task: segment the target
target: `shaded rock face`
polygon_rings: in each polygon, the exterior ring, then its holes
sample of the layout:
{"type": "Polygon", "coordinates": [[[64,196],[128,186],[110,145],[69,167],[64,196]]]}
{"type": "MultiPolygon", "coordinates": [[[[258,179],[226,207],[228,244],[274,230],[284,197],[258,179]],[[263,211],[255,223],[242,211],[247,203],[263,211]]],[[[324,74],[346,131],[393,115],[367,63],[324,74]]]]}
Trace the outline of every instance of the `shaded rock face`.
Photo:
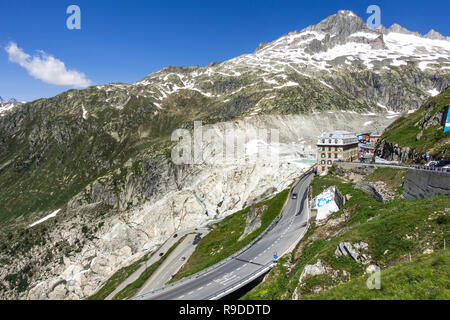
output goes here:
{"type": "Polygon", "coordinates": [[[402,147],[397,144],[391,143],[386,141],[382,141],[377,144],[376,155],[386,160],[391,161],[397,161],[401,163],[406,163],[410,162],[417,163],[423,163],[427,161],[426,154],[415,151],[412,147],[402,147]]]}
{"type": "Polygon", "coordinates": [[[361,181],[360,181],[356,183],[355,188],[358,189],[371,196],[376,200],[380,202],[384,201],[383,200],[383,197],[379,194],[375,188],[369,184],[361,181]]]}
{"type": "Polygon", "coordinates": [[[360,43],[364,43],[371,44],[374,49],[382,49],[386,48],[383,39],[383,34],[379,33],[369,28],[365,22],[359,17],[354,14],[350,11],[342,10],[337,14],[327,18],[318,24],[306,28],[301,31],[313,31],[326,33],[329,35],[322,42],[318,41],[313,41],[309,47],[310,51],[315,53],[326,50],[337,45],[344,44],[350,42],[349,37],[358,32],[365,32],[376,35],[375,39],[373,40],[363,37],[354,37],[351,41],[357,41],[360,43]]]}

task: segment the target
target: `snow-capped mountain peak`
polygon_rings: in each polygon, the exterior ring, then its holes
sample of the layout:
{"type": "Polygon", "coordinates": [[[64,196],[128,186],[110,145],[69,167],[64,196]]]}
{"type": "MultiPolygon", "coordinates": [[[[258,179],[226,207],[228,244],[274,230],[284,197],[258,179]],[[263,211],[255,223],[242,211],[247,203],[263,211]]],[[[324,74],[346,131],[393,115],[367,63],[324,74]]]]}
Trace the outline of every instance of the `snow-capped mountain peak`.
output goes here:
{"type": "Polygon", "coordinates": [[[11,110],[14,106],[18,104],[18,101],[14,98],[8,99],[10,100],[4,100],[0,95],[0,116],[7,111],[11,110]]]}
{"type": "Polygon", "coordinates": [[[450,37],[446,37],[442,35],[442,34],[438,32],[433,29],[431,29],[424,37],[429,39],[436,40],[443,40],[450,41],[450,37]]]}
{"type": "MultiPolygon", "coordinates": [[[[266,99],[258,103],[250,114],[261,112],[261,105],[265,104],[269,109],[271,101],[275,99],[281,91],[299,91],[307,83],[314,83],[318,86],[317,90],[347,90],[355,84],[342,81],[342,77],[365,77],[370,74],[370,87],[376,86],[389,88],[389,93],[383,92],[375,95],[372,89],[365,93],[363,88],[351,92],[352,96],[365,100],[370,96],[371,103],[380,104],[396,111],[405,107],[400,96],[408,96],[408,90],[401,90],[402,84],[393,87],[392,74],[415,74],[413,86],[419,87],[419,91],[425,98],[432,92],[440,91],[446,88],[450,71],[450,41],[442,40],[436,32],[430,32],[426,37],[395,24],[388,28],[370,29],[363,20],[351,11],[342,10],[316,24],[299,31],[290,32],[271,42],[261,43],[253,53],[245,54],[221,63],[213,63],[203,67],[168,67],[153,73],[134,84],[113,84],[97,87],[106,91],[107,103],[121,110],[128,101],[130,89],[136,94],[145,98],[150,97],[157,109],[154,114],[165,108],[165,102],[171,95],[189,91],[210,99],[218,99],[226,103],[232,101],[233,97],[255,90],[266,99]],[[125,93],[119,97],[109,97],[110,93],[119,90],[125,93]],[[439,74],[440,80],[436,80],[435,74],[439,74]]],[[[418,107],[422,101],[418,96],[413,107],[418,107]]]]}

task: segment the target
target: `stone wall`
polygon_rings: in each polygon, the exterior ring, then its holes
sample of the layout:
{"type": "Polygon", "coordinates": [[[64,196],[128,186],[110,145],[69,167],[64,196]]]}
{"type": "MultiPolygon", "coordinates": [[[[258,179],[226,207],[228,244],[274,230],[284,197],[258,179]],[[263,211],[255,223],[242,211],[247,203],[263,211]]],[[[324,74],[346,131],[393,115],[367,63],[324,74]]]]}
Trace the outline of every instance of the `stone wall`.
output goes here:
{"type": "Polygon", "coordinates": [[[411,170],[413,169],[407,171],[403,188],[403,195],[406,199],[410,200],[417,199],[422,199],[438,195],[450,195],[450,173],[442,173],[430,171],[418,170],[411,170]]]}

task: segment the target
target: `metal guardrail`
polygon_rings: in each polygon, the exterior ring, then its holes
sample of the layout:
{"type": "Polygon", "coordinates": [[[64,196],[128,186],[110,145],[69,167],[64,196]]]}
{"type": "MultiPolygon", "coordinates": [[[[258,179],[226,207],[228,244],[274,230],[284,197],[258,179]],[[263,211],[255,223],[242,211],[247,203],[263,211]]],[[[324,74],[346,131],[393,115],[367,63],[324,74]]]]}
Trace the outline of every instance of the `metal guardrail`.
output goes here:
{"type": "MultiPolygon", "coordinates": [[[[196,279],[225,264],[240,255],[254,245],[258,241],[268,233],[281,219],[282,214],[274,219],[270,225],[258,236],[247,245],[232,255],[222,260],[214,265],[207,268],[192,275],[179,280],[175,282],[165,286],[142,294],[131,298],[131,300],[138,300],[150,295],[167,290],[174,287],[191,280],[196,279]]],[[[293,186],[290,191],[305,177],[310,174],[314,172],[316,166],[312,166],[309,170],[302,174],[300,178],[293,186]]],[[[289,199],[289,194],[287,199],[289,199]]]]}
{"type": "Polygon", "coordinates": [[[241,287],[257,278],[259,276],[269,271],[273,268],[274,264],[274,263],[271,262],[248,275],[246,279],[238,284],[238,285],[234,284],[230,285],[227,287],[207,297],[206,300],[214,300],[226,295],[229,291],[233,291],[236,289],[241,287]]]}
{"type": "Polygon", "coordinates": [[[334,162],[337,163],[344,163],[356,165],[372,166],[376,166],[395,167],[409,169],[424,171],[443,173],[450,174],[450,169],[438,167],[429,167],[425,166],[409,165],[394,164],[380,163],[374,163],[354,162],[338,160],[334,162]]]}

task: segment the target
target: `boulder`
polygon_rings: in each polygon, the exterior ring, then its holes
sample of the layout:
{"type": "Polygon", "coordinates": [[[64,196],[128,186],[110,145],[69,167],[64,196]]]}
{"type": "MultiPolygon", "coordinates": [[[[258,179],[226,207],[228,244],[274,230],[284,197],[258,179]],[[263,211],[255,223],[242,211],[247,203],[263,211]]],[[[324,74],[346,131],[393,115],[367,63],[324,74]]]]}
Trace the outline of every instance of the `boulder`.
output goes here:
{"type": "Polygon", "coordinates": [[[344,255],[345,256],[349,256],[354,260],[357,262],[365,264],[369,263],[370,259],[370,256],[364,253],[368,248],[368,244],[364,242],[361,241],[361,242],[353,244],[353,245],[349,242],[340,242],[335,252],[335,256],[339,257],[340,256],[344,255]]]}
{"type": "Polygon", "coordinates": [[[303,270],[299,280],[300,284],[304,278],[308,276],[314,276],[324,274],[326,273],[326,270],[322,263],[320,259],[313,265],[306,265],[303,270]]]}
{"type": "Polygon", "coordinates": [[[371,196],[376,200],[380,202],[384,201],[383,200],[383,198],[377,191],[374,187],[367,183],[361,181],[356,183],[355,188],[358,189],[371,196]]]}

